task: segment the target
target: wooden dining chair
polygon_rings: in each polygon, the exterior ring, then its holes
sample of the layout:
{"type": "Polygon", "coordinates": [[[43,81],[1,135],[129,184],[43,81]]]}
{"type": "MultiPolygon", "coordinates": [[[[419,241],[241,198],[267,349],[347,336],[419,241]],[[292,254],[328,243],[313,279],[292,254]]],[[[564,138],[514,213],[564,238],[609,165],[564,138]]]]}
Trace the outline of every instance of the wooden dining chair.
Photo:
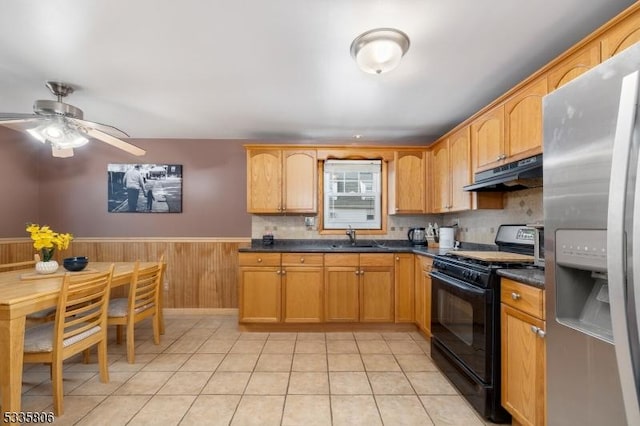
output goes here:
{"type": "Polygon", "coordinates": [[[63,361],[81,352],[85,352],[96,344],[98,348],[98,357],[100,381],[107,384],[109,380],[107,360],[107,313],[110,285],[114,267],[113,263],[107,272],[72,277],[69,273],[64,276],[54,322],[40,325],[25,330],[24,349],[24,363],[45,363],[51,365],[51,377],[53,388],[54,415],[58,416],[63,414],[63,392],[62,373],[63,361]]]}
{"type": "Polygon", "coordinates": [[[159,312],[160,306],[159,299],[160,283],[162,276],[163,264],[162,260],[148,268],[140,269],[140,262],[136,261],[132,280],[127,298],[114,298],[109,301],[107,325],[116,325],[116,342],[121,344],[123,330],[126,325],[127,359],[129,363],[135,363],[135,353],[134,349],[135,343],[134,334],[135,324],[147,318],[152,317],[154,344],[160,344],[160,316],[159,312]]]}
{"type": "Polygon", "coordinates": [[[0,272],[2,272],[21,269],[25,269],[34,266],[40,259],[39,254],[34,254],[33,260],[30,260],[10,263],[0,264],[0,272]]]}

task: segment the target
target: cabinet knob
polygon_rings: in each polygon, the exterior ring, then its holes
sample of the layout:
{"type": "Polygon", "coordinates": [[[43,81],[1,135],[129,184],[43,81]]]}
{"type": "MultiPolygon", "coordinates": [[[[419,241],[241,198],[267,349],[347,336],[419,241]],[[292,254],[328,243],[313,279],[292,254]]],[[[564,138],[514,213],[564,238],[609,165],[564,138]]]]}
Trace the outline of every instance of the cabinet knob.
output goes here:
{"type": "Polygon", "coordinates": [[[546,335],[546,332],[544,330],[540,329],[538,329],[537,334],[539,337],[544,339],[546,335]]]}
{"type": "Polygon", "coordinates": [[[396,256],[395,260],[398,261],[400,260],[400,257],[398,256],[396,256]]]}
{"type": "Polygon", "coordinates": [[[300,263],[304,263],[305,260],[304,257],[301,257],[300,259],[300,263]]]}
{"type": "Polygon", "coordinates": [[[538,334],[539,329],[540,330],[537,326],[531,325],[530,327],[532,332],[536,334],[538,334]]]}
{"type": "Polygon", "coordinates": [[[513,292],[512,291],[511,296],[512,299],[517,301],[518,300],[522,297],[521,296],[519,293],[513,292]]]}
{"type": "Polygon", "coordinates": [[[360,275],[364,275],[364,271],[362,270],[359,271],[360,275]]]}
{"type": "Polygon", "coordinates": [[[502,155],[498,155],[496,158],[496,161],[498,161],[502,159],[502,155]]]}
{"type": "Polygon", "coordinates": [[[259,263],[263,262],[262,261],[262,258],[258,258],[257,261],[259,263]]]}
{"type": "Polygon", "coordinates": [[[276,274],[280,275],[282,273],[280,272],[282,271],[278,270],[277,269],[276,274]]]}
{"type": "Polygon", "coordinates": [[[286,270],[282,270],[281,273],[281,275],[285,275],[286,274],[286,270]]]}
{"type": "Polygon", "coordinates": [[[356,270],[355,272],[354,270],[355,275],[359,275],[360,273],[360,272],[356,270]]]}

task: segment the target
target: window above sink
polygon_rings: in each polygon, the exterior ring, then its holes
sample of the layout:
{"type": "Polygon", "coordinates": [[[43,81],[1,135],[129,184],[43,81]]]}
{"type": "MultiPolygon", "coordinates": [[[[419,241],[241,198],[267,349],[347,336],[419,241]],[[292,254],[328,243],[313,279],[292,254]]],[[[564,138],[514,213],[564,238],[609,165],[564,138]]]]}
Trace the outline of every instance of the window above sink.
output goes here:
{"type": "Polygon", "coordinates": [[[382,160],[327,160],[324,164],[323,219],[324,229],[346,229],[350,227],[354,229],[382,229],[382,187],[381,183],[382,167],[382,160]]]}

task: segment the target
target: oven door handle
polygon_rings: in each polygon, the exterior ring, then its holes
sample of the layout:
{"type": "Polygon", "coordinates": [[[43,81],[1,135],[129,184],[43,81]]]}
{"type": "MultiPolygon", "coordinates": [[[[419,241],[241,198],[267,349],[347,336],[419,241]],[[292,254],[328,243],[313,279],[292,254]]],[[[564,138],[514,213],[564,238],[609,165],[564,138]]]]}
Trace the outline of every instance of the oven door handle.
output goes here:
{"type": "Polygon", "coordinates": [[[432,271],[430,274],[432,278],[435,278],[462,291],[469,293],[472,293],[478,296],[484,296],[487,290],[478,288],[472,285],[468,284],[453,277],[441,273],[437,271],[432,271]]]}

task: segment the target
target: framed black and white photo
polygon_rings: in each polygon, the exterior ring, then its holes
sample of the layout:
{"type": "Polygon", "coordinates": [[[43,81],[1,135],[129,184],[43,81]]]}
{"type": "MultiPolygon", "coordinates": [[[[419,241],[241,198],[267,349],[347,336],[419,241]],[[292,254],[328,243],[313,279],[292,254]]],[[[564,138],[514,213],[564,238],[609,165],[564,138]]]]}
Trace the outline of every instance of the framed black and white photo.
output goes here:
{"type": "Polygon", "coordinates": [[[182,165],[170,164],[108,164],[108,212],[119,213],[182,213],[182,165]]]}

